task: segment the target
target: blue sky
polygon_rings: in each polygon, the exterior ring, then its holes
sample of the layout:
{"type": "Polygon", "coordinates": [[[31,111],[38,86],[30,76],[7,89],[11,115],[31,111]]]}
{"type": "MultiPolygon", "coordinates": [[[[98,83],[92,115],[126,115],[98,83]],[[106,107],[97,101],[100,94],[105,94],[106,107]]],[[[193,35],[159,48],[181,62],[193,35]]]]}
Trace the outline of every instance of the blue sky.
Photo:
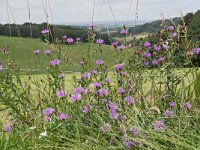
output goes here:
{"type": "MultiPolygon", "coordinates": [[[[8,16],[7,12],[9,12],[10,21],[13,22],[15,18],[16,23],[23,23],[28,21],[28,16],[27,1],[29,2],[30,9],[31,15],[31,21],[39,23],[46,21],[45,12],[47,7],[47,13],[49,16],[48,20],[56,24],[60,23],[77,22],[87,22],[92,20],[93,8],[94,0],[5,0],[0,0],[0,12],[1,10],[0,19],[0,23],[4,23],[8,22],[8,16]],[[51,9],[52,13],[52,18],[51,16],[49,7],[45,4],[50,4],[51,9]],[[8,1],[10,7],[12,11],[12,15],[7,3],[5,2],[8,1]]],[[[138,16],[140,20],[155,20],[163,18],[161,14],[167,17],[173,17],[180,16],[189,12],[194,12],[200,8],[200,0],[139,0],[138,16]]],[[[115,17],[116,21],[126,21],[135,19],[136,0],[95,0],[94,21],[110,21],[114,20],[111,11],[112,10],[115,17]]]]}

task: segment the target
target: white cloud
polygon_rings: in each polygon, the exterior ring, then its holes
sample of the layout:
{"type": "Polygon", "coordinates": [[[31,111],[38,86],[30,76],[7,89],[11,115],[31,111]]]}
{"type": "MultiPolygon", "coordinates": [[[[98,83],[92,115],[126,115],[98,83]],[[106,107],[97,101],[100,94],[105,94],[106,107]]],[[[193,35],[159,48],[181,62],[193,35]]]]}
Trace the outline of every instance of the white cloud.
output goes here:
{"type": "MultiPolygon", "coordinates": [[[[46,2],[50,2],[50,5],[53,16],[53,22],[56,23],[79,22],[87,21],[91,21],[93,12],[93,4],[94,0],[32,0],[28,0],[30,5],[31,13],[31,18],[32,22],[46,22],[45,15],[42,3],[43,2],[46,9],[46,2]]],[[[171,17],[180,16],[182,11],[185,15],[188,12],[195,11],[199,9],[200,4],[200,0],[167,0],[139,0],[139,19],[161,19],[160,13],[164,14],[171,17]]],[[[113,19],[110,8],[111,7],[113,11],[116,20],[134,20],[135,14],[136,0],[95,0],[95,4],[94,21],[112,21],[113,19]]],[[[12,12],[17,23],[22,23],[28,21],[28,17],[27,0],[7,0],[9,2],[12,12]]],[[[4,23],[8,21],[7,9],[6,0],[1,0],[0,1],[0,8],[1,12],[0,17],[0,23],[4,23]]],[[[51,15],[47,4],[49,19],[51,23],[51,15]]],[[[9,10],[10,18],[11,22],[13,22],[13,18],[9,10]]]]}

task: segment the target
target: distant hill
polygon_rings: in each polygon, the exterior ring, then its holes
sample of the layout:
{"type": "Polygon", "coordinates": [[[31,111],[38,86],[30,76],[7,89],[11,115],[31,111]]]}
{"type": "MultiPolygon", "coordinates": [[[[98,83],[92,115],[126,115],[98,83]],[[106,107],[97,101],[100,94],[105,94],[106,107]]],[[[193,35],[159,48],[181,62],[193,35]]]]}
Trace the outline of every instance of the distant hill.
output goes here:
{"type": "MultiPolygon", "coordinates": [[[[162,20],[156,20],[158,21],[149,22],[151,23],[146,23],[142,25],[137,25],[139,26],[129,28],[130,33],[131,32],[134,32],[138,34],[145,32],[151,33],[155,33],[160,31],[161,27],[160,29],[160,26],[162,22],[162,20]]],[[[174,23],[179,23],[181,19],[182,18],[177,17],[172,19],[174,23]]],[[[165,25],[165,26],[169,26],[170,25],[170,21],[167,21],[165,25]]]]}
{"type": "MultiPolygon", "coordinates": [[[[200,10],[198,10],[198,11],[194,13],[190,13],[186,14],[183,18],[184,18],[185,25],[188,27],[188,31],[189,35],[197,37],[199,40],[200,38],[200,10]]],[[[129,30],[130,32],[134,32],[138,34],[145,32],[151,33],[155,33],[160,31],[161,30],[160,26],[162,22],[162,20],[156,20],[158,21],[149,22],[151,23],[147,23],[140,25],[135,26],[137,27],[130,27],[129,30]]],[[[182,24],[184,22],[182,22],[180,17],[177,17],[172,19],[174,23],[178,24],[182,24]]],[[[165,21],[164,27],[165,27],[171,24],[171,21],[167,21],[166,23],[165,21]]]]}
{"type": "MultiPolygon", "coordinates": [[[[98,28],[107,27],[111,28],[122,27],[124,25],[128,26],[129,27],[133,26],[135,24],[135,20],[130,20],[128,21],[96,21],[94,22],[97,27],[98,25],[98,28]]],[[[92,22],[71,22],[67,23],[62,23],[62,25],[72,26],[76,26],[83,27],[87,26],[92,22]]],[[[152,22],[152,20],[136,20],[136,24],[139,25],[146,24],[144,23],[152,22]]]]}
{"type": "MultiPolygon", "coordinates": [[[[25,37],[40,38],[41,36],[41,30],[48,28],[46,23],[39,24],[33,23],[25,23],[23,24],[3,24],[5,25],[0,24],[0,35],[5,36],[7,36],[20,37],[18,36],[25,37]]],[[[86,28],[86,27],[73,26],[61,25],[49,25],[49,26],[54,34],[54,37],[62,38],[62,36],[66,34],[68,36],[73,38],[78,37],[82,37],[80,38],[84,39],[83,37],[87,35],[86,28]]]]}
{"type": "MultiPolygon", "coordinates": [[[[160,20],[149,22],[151,20],[137,20],[136,24],[137,24],[134,28],[135,21],[105,21],[95,22],[95,23],[97,27],[96,34],[96,38],[103,38],[106,44],[110,44],[110,37],[114,38],[115,37],[121,37],[119,36],[118,32],[124,25],[129,28],[129,32],[135,32],[136,34],[147,33],[145,32],[151,33],[155,33],[160,31],[161,30],[160,26],[162,22],[162,20],[160,20]],[[108,30],[110,35],[108,35],[108,30]]],[[[41,33],[40,33],[42,29],[46,28],[46,23],[38,24],[32,23],[30,26],[30,23],[25,23],[20,25],[12,24],[3,24],[5,25],[0,24],[0,35],[7,36],[11,36],[18,37],[19,35],[22,37],[26,37],[41,38],[41,33]]],[[[90,22],[81,22],[77,23],[62,23],[66,25],[50,25],[51,29],[52,29],[54,34],[53,37],[59,38],[61,39],[63,35],[67,34],[66,35],[73,38],[80,37],[83,42],[87,42],[87,27],[89,23],[90,22]]],[[[189,13],[186,15],[184,17],[185,22],[188,27],[188,32],[193,38],[194,34],[199,40],[200,36],[200,10],[195,13],[189,13]]],[[[172,19],[174,23],[179,24],[177,23],[182,23],[180,16],[172,19]]],[[[163,28],[172,24],[170,20],[167,20],[163,26],[163,28]]]]}
{"type": "Polygon", "coordinates": [[[188,34],[192,36],[190,37],[196,38],[194,39],[200,40],[200,10],[196,11],[198,12],[193,13],[189,13],[184,17],[185,23],[188,27],[188,34]]]}

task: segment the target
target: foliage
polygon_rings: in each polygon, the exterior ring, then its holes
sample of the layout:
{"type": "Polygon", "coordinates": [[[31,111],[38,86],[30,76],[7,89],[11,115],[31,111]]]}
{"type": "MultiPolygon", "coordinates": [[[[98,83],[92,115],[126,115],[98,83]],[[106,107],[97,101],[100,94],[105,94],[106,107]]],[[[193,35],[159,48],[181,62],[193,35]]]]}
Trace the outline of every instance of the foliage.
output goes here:
{"type": "MultiPolygon", "coordinates": [[[[44,68],[36,67],[41,70],[46,70],[46,74],[41,78],[37,79],[30,75],[25,78],[21,75],[20,66],[13,58],[12,52],[8,48],[3,51],[3,56],[6,61],[0,64],[0,101],[8,110],[11,118],[9,124],[3,124],[0,134],[1,138],[0,148],[3,149],[197,149],[200,147],[199,140],[200,117],[198,104],[194,81],[198,78],[199,70],[194,67],[191,63],[193,56],[197,57],[200,51],[192,41],[190,42],[184,28],[171,23],[170,26],[164,27],[159,36],[153,35],[149,35],[146,39],[136,40],[134,37],[130,38],[128,32],[125,27],[119,32],[124,40],[120,42],[116,41],[112,41],[112,57],[109,56],[103,44],[104,40],[96,36],[95,26],[90,26],[87,37],[89,42],[88,49],[83,53],[80,47],[77,51],[77,56],[80,52],[79,65],[81,72],[73,77],[73,89],[70,89],[66,83],[64,78],[66,69],[69,62],[65,56],[71,54],[66,52],[62,49],[63,43],[56,43],[54,48],[43,53],[38,50],[33,51],[32,54],[35,58],[35,65],[37,66],[40,62],[39,57],[45,58],[44,68]],[[184,63],[178,60],[180,56],[184,56],[184,63]],[[191,64],[190,68],[183,68],[186,64],[191,64]]],[[[49,39],[51,32],[47,32],[44,36],[47,45],[51,46],[49,39]]],[[[76,44],[69,41],[66,46],[71,49],[76,44]]],[[[77,41],[76,45],[81,44],[77,41]]]]}

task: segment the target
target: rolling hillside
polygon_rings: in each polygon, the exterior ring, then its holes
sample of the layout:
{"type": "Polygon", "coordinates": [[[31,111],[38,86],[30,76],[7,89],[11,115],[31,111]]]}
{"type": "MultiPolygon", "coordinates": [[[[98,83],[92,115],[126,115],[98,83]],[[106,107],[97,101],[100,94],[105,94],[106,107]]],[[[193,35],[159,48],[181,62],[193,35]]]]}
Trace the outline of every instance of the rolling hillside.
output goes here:
{"type": "MultiPolygon", "coordinates": [[[[103,56],[101,57],[99,52],[100,48],[100,47],[95,44],[90,45],[87,43],[83,43],[71,45],[60,45],[58,48],[58,45],[48,45],[44,43],[39,39],[12,37],[0,36],[0,48],[5,50],[6,46],[11,53],[11,54],[9,59],[17,62],[21,69],[46,69],[50,61],[56,58],[53,54],[51,57],[47,57],[44,53],[44,50],[49,49],[56,51],[60,48],[62,52],[62,57],[64,57],[69,60],[68,63],[63,64],[66,71],[79,71],[81,70],[81,66],[79,64],[80,60],[82,60],[82,56],[88,57],[88,53],[90,53],[91,60],[95,63],[95,60],[99,59],[103,59],[110,66],[115,65],[113,64],[117,61],[115,58],[116,54],[115,53],[115,49],[110,46],[106,45],[102,45],[101,48],[103,51],[103,56]],[[39,55],[36,55],[32,52],[37,49],[41,50],[39,55]]],[[[0,61],[2,61],[5,65],[6,61],[5,56],[1,52],[0,55],[0,61]]]]}

